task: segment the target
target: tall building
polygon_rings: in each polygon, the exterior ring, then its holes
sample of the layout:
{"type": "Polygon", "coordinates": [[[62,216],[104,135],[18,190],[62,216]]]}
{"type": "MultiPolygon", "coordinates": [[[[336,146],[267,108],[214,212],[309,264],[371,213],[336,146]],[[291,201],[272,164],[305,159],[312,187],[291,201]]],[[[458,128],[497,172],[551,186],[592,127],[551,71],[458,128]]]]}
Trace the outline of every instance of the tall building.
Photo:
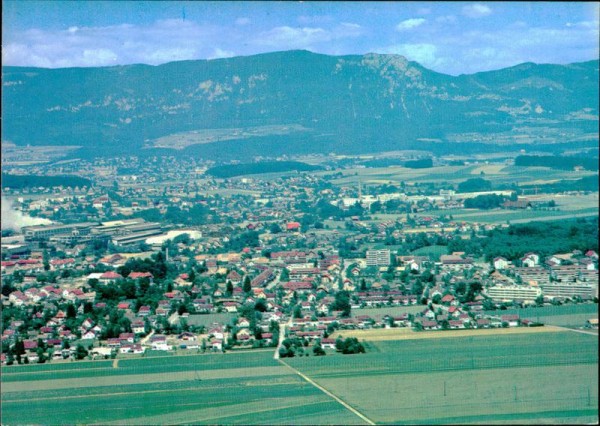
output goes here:
{"type": "Polygon", "coordinates": [[[366,262],[367,266],[375,266],[379,267],[384,266],[389,266],[391,262],[391,254],[389,249],[384,249],[380,250],[368,250],[366,253],[366,262]]]}

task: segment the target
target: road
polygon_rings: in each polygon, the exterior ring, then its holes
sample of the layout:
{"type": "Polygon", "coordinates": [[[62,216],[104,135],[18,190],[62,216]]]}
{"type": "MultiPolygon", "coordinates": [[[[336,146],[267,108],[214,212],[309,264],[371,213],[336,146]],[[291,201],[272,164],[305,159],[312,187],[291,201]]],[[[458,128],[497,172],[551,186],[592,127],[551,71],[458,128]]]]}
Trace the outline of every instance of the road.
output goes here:
{"type": "Polygon", "coordinates": [[[274,358],[274,359],[279,360],[279,351],[285,338],[285,335],[286,327],[291,325],[293,317],[291,315],[287,323],[283,324],[280,325],[279,334],[279,341],[275,351],[274,358]]]}

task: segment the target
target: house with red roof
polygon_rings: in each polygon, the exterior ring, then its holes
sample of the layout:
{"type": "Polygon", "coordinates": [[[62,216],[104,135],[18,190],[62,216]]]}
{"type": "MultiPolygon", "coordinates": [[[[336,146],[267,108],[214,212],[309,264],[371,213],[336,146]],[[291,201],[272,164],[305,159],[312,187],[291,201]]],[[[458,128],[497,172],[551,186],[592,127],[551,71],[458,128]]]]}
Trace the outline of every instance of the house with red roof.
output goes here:
{"type": "Polygon", "coordinates": [[[99,281],[104,283],[106,284],[110,283],[114,283],[116,280],[124,278],[121,275],[113,271],[107,271],[100,276],[99,281]]]}
{"type": "Polygon", "coordinates": [[[149,306],[143,305],[145,306],[141,306],[138,311],[138,315],[141,317],[144,317],[150,315],[151,311],[151,307],[149,306]]]}
{"type": "Polygon", "coordinates": [[[50,261],[50,264],[53,270],[59,269],[63,269],[74,266],[75,262],[75,259],[71,258],[67,258],[65,259],[55,259],[50,261]]]}
{"type": "Polygon", "coordinates": [[[290,222],[286,224],[286,227],[287,231],[293,231],[291,232],[299,231],[301,226],[299,222],[290,222]]]}
{"type": "Polygon", "coordinates": [[[148,278],[151,283],[153,282],[153,274],[149,272],[131,272],[128,276],[128,278],[133,279],[135,280],[144,278],[148,278]]]}
{"type": "Polygon", "coordinates": [[[283,288],[286,290],[292,291],[301,292],[311,291],[313,287],[311,282],[299,282],[291,281],[283,284],[283,288]]]}

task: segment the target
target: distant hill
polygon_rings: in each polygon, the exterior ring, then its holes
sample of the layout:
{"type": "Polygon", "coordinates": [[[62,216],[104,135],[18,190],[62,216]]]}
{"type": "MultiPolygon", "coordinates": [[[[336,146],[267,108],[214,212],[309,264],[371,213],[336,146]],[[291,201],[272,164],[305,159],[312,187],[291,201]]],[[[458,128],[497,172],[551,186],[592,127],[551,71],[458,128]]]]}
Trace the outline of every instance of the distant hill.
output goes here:
{"type": "Polygon", "coordinates": [[[398,55],[329,56],[303,51],[289,51],[234,58],[175,62],[158,66],[136,65],[96,68],[45,69],[3,66],[3,122],[2,139],[20,145],[80,145],[84,147],[78,155],[101,155],[159,146],[162,150],[212,158],[231,158],[248,155],[321,152],[354,153],[417,148],[452,151],[459,142],[465,150],[474,148],[491,150],[530,143],[549,144],[572,142],[593,146],[598,144],[598,61],[561,65],[539,65],[528,63],[505,69],[455,77],[431,71],[398,55]],[[514,132],[530,135],[529,139],[512,138],[514,132]],[[501,136],[486,139],[491,134],[501,136]]]}

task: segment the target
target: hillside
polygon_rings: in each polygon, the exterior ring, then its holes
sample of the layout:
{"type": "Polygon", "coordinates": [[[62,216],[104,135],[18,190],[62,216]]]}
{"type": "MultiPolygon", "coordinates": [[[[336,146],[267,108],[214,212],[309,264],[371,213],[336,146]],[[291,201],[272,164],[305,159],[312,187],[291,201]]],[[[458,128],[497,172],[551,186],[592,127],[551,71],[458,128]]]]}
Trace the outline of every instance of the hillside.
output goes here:
{"type": "Polygon", "coordinates": [[[224,59],[175,62],[158,66],[134,65],[98,68],[44,69],[37,68],[3,67],[3,140],[20,145],[79,145],[84,147],[78,155],[92,155],[125,152],[146,146],[211,157],[231,156],[234,151],[256,156],[266,150],[275,153],[339,152],[350,153],[416,148],[451,150],[457,142],[492,150],[499,146],[534,143],[549,144],[573,142],[592,146],[597,145],[598,113],[598,61],[564,65],[537,65],[528,63],[505,69],[455,77],[431,71],[398,55],[330,56],[301,51],[290,51],[224,59]]]}

